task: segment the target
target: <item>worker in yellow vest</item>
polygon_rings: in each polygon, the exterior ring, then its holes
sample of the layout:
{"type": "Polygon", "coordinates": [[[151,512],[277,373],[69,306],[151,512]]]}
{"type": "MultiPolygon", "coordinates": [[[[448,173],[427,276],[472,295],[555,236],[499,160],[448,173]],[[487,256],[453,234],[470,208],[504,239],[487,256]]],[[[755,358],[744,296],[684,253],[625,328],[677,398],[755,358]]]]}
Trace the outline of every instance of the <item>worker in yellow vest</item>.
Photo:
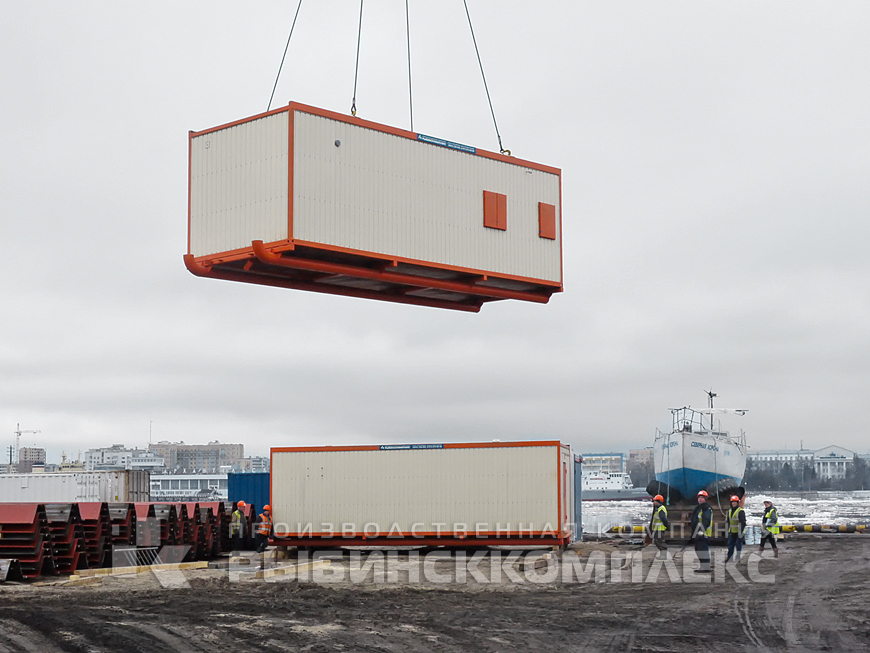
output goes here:
{"type": "Polygon", "coordinates": [[[259,516],[259,521],[257,527],[257,552],[262,553],[267,549],[269,537],[272,535],[272,526],[271,508],[268,504],[263,507],[263,511],[259,516]]]}
{"type": "Polygon", "coordinates": [[[708,493],[702,489],[697,496],[697,504],[691,518],[692,537],[694,542],[694,546],[700,565],[699,569],[695,570],[695,573],[712,573],[710,561],[709,539],[712,534],[712,522],[713,516],[712,507],[707,503],[708,493]]]}
{"type": "Polygon", "coordinates": [[[764,500],[764,512],[762,518],[762,525],[761,530],[762,538],[760,544],[760,553],[763,553],[765,542],[770,541],[773,550],[774,557],[778,557],[778,551],[776,541],[776,535],[780,533],[780,528],[777,511],[770,500],[764,500]]]}
{"type": "Polygon", "coordinates": [[[233,555],[239,555],[241,548],[241,544],[246,532],[246,528],[247,524],[244,512],[246,505],[244,501],[239,501],[236,508],[231,515],[229,534],[232,541],[232,545],[233,555]]]}
{"type": "Polygon", "coordinates": [[[730,500],[731,506],[727,514],[728,530],[728,551],[725,563],[729,562],[734,555],[736,546],[736,553],[735,562],[740,562],[746,525],[746,518],[744,509],[740,505],[740,498],[736,495],[731,495],[730,500]]]}
{"type": "Polygon", "coordinates": [[[664,504],[664,497],[661,495],[656,495],[653,499],[653,505],[654,507],[649,528],[652,541],[659,551],[658,556],[659,559],[667,559],[667,545],[664,538],[665,532],[669,527],[669,522],[667,516],[667,510],[664,504]]]}

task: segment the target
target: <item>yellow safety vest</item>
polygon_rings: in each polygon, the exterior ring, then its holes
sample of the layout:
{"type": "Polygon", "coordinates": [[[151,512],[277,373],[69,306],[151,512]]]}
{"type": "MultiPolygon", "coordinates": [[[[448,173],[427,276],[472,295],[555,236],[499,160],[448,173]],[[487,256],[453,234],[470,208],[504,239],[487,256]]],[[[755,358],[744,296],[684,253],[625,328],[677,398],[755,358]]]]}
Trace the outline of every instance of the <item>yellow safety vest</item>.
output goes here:
{"type": "Polygon", "coordinates": [[[729,520],[729,532],[736,534],[740,532],[740,525],[739,514],[745,510],[738,506],[737,508],[733,508],[729,510],[728,518],[729,520]]]}
{"type": "Polygon", "coordinates": [[[654,513],[652,524],[652,531],[665,531],[666,529],[661,519],[661,513],[663,512],[665,517],[667,517],[667,511],[664,505],[658,507],[654,513]]]}
{"type": "MultiPolygon", "coordinates": [[[[710,507],[711,518],[711,522],[709,526],[704,529],[703,534],[709,537],[712,535],[712,507],[710,507]]],[[[698,514],[698,526],[703,528],[703,516],[706,511],[702,509],[698,514]]]]}
{"type": "Polygon", "coordinates": [[[776,508],[772,506],[770,509],[765,511],[763,518],[763,523],[768,531],[773,534],[777,534],[780,533],[780,527],[778,524],[778,514],[777,516],[776,508]],[[767,525],[767,520],[771,520],[774,523],[771,525],[767,525]]]}
{"type": "Polygon", "coordinates": [[[232,514],[230,526],[230,536],[234,536],[237,533],[244,533],[243,522],[244,524],[244,516],[239,510],[235,510],[232,514]]]}

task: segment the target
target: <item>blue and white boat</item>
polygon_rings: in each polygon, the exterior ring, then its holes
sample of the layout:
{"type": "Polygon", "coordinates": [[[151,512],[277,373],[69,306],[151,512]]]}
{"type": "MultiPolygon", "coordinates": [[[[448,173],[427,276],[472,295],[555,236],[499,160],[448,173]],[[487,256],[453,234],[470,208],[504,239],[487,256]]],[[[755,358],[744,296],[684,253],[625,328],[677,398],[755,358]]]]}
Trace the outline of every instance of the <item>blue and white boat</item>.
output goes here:
{"type": "Polygon", "coordinates": [[[657,481],[668,486],[663,491],[676,490],[685,498],[693,498],[700,490],[706,490],[711,496],[741,485],[745,470],[747,448],[745,434],[741,429],[735,438],[721,428],[721,415],[743,415],[748,411],[741,409],[717,409],[712,406],[715,393],[709,392],[709,407],[705,409],[686,407],[671,409],[673,424],[671,432],[665,433],[657,430],[654,449],[654,468],[657,481]]]}

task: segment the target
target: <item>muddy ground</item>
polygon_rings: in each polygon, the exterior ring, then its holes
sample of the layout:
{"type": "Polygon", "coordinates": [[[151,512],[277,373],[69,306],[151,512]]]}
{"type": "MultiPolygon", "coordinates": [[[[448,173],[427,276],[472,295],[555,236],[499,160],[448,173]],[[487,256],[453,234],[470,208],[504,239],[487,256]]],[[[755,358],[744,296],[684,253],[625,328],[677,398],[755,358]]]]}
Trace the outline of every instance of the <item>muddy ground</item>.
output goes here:
{"type": "Polygon", "coordinates": [[[373,652],[544,651],[870,651],[870,535],[798,535],[784,541],[779,559],[745,557],[731,576],[719,561],[717,573],[698,582],[693,554],[688,549],[670,570],[663,566],[652,580],[654,549],[623,564],[621,558],[640,549],[635,544],[582,544],[564,555],[570,572],[587,570],[589,577],[565,583],[564,566],[522,566],[511,560],[471,559],[430,558],[416,583],[407,561],[396,577],[378,578],[379,558],[375,556],[373,569],[359,568],[366,558],[336,560],[330,569],[272,583],[252,579],[250,573],[200,569],[162,580],[165,585],[188,585],[175,589],[165,588],[154,574],[108,577],[91,585],[0,585],[0,651],[79,652],[126,651],[369,651],[373,652]],[[594,572],[589,559],[607,562],[594,572]],[[555,580],[546,576],[556,568],[555,580]]]}

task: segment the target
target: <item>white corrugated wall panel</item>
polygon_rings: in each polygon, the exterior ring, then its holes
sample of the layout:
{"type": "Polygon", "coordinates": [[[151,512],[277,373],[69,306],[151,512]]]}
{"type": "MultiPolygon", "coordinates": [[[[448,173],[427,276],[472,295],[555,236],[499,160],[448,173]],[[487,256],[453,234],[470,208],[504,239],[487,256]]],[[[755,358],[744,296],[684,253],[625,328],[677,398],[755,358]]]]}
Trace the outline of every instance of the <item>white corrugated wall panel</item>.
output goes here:
{"type": "Polygon", "coordinates": [[[272,506],[277,534],[300,533],[309,528],[315,532],[350,530],[355,533],[379,531],[382,535],[397,530],[407,534],[439,532],[449,534],[462,523],[469,531],[524,530],[541,531],[560,528],[558,511],[559,489],[557,480],[559,459],[557,446],[544,446],[307,452],[272,452],[272,506]]]}
{"type": "Polygon", "coordinates": [[[293,238],[440,264],[561,282],[561,227],[560,183],[558,175],[437,146],[311,114],[296,111],[294,125],[293,238]],[[483,227],[483,190],[507,195],[507,231],[483,227]],[[538,201],[556,206],[557,240],[543,239],[538,236],[538,201]]]}
{"type": "Polygon", "coordinates": [[[106,471],[104,472],[85,472],[54,474],[0,474],[0,502],[22,502],[59,503],[83,501],[111,502],[148,501],[149,483],[149,472],[133,471],[106,471]]]}
{"type": "Polygon", "coordinates": [[[251,246],[252,240],[275,241],[288,238],[288,153],[289,123],[288,112],[282,112],[191,138],[190,218],[190,254],[202,256],[251,246]]]}

